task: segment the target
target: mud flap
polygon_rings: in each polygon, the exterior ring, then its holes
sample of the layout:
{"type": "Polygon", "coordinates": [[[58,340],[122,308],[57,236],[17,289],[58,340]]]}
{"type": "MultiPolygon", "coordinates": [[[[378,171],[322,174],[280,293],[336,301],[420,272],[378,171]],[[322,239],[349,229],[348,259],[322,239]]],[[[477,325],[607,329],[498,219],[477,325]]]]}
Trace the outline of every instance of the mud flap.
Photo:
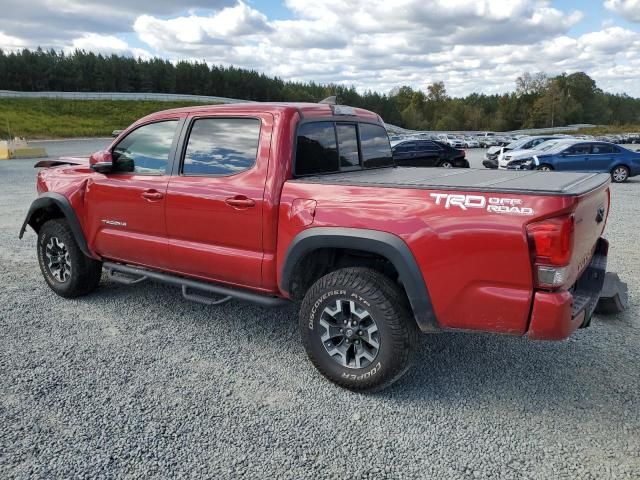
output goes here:
{"type": "Polygon", "coordinates": [[[605,276],[604,284],[594,313],[606,315],[620,313],[628,308],[628,288],[626,283],[621,281],[617,273],[611,272],[607,272],[605,276]]]}

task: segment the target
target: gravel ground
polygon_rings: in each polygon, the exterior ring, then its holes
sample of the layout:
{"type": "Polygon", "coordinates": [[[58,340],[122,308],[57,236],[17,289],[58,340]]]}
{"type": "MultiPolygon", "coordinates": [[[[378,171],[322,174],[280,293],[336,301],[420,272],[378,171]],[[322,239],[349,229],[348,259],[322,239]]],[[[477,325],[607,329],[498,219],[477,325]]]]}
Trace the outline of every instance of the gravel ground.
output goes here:
{"type": "MultiPolygon", "coordinates": [[[[394,387],[376,395],[359,395],[337,388],[318,375],[306,358],[297,336],[295,308],[272,310],[235,302],[214,308],[183,301],[178,289],[148,283],[127,287],[104,279],[100,290],[79,300],[65,300],[54,295],[41,278],[35,255],[35,236],[31,231],[21,242],[16,237],[26,211],[35,194],[33,161],[0,161],[0,263],[3,268],[0,295],[0,478],[236,478],[243,474],[250,478],[640,478],[640,320],[640,251],[638,247],[640,178],[611,188],[613,205],[607,236],[611,240],[610,267],[629,283],[631,308],[617,317],[595,318],[593,325],[561,343],[537,342],[503,336],[447,333],[423,337],[417,366],[394,387]]],[[[45,143],[51,154],[82,154],[99,149],[109,140],[45,143]]]]}

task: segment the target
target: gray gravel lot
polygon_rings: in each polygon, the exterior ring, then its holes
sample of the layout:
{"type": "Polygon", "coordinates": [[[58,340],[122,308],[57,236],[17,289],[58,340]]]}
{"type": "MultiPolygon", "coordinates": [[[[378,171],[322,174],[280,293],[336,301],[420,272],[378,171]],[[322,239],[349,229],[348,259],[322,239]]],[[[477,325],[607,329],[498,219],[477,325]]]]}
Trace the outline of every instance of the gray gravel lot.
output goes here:
{"type": "MultiPolygon", "coordinates": [[[[250,478],[640,478],[640,294],[640,214],[640,178],[612,187],[613,206],[606,233],[611,242],[610,267],[629,283],[631,309],[617,317],[596,318],[591,328],[580,331],[565,343],[537,342],[503,336],[446,333],[423,337],[417,366],[394,387],[376,395],[361,395],[342,390],[323,379],[308,362],[298,339],[295,307],[272,310],[235,302],[214,308],[183,301],[178,289],[148,283],[127,287],[105,279],[99,291],[81,299],[65,300],[52,293],[41,278],[35,255],[35,235],[30,231],[21,242],[16,236],[29,204],[35,196],[33,160],[0,161],[0,263],[3,267],[0,294],[0,478],[236,478],[242,474],[250,478]]],[[[45,143],[52,155],[89,153],[109,143],[105,140],[45,143]]]]}

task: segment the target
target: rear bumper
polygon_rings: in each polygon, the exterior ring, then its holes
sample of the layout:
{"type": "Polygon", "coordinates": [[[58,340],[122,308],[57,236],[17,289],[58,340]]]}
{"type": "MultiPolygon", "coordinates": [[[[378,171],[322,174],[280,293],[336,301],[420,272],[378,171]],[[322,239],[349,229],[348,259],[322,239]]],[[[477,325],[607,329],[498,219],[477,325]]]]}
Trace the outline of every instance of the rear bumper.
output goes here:
{"type": "Polygon", "coordinates": [[[604,282],[607,264],[608,242],[601,238],[589,265],[577,281],[573,288],[568,291],[552,292],[535,292],[528,333],[528,338],[536,340],[564,340],[579,328],[588,326],[599,299],[604,282]]]}

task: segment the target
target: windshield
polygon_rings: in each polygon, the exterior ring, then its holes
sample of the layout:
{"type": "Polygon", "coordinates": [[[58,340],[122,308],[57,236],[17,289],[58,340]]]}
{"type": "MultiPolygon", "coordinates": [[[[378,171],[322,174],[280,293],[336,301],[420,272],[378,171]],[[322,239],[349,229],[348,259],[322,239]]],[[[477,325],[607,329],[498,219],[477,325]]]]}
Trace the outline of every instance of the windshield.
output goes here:
{"type": "Polygon", "coordinates": [[[538,145],[535,149],[547,152],[548,153],[555,153],[561,151],[577,142],[578,141],[555,140],[551,140],[538,145]]]}
{"type": "Polygon", "coordinates": [[[532,148],[532,149],[537,150],[546,151],[552,148],[562,141],[555,139],[553,140],[549,140],[541,143],[533,147],[532,148]]]}
{"type": "Polygon", "coordinates": [[[529,141],[529,137],[525,137],[518,140],[514,141],[510,143],[505,147],[506,149],[515,150],[517,149],[529,141]]]}

